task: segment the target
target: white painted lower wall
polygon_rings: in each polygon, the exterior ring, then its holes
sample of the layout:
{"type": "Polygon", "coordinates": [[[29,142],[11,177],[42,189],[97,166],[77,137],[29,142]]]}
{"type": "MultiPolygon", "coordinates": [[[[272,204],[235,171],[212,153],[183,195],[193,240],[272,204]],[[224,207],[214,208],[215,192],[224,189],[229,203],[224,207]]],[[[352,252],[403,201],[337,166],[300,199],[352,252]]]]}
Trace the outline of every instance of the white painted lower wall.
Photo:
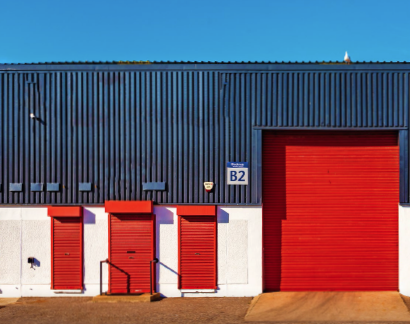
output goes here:
{"type": "Polygon", "coordinates": [[[158,279],[157,290],[167,297],[196,296],[208,296],[212,297],[221,296],[234,296],[238,297],[249,296],[256,296],[262,292],[262,208],[228,207],[218,207],[217,212],[217,241],[218,249],[217,268],[218,290],[214,293],[183,293],[177,288],[178,250],[178,226],[176,212],[176,208],[166,207],[155,207],[154,212],[157,216],[157,256],[160,261],[157,267],[158,279]]]}
{"type": "MultiPolygon", "coordinates": [[[[47,214],[47,207],[17,207],[15,208],[0,208],[0,297],[16,297],[61,296],[50,289],[51,285],[51,221],[47,214]],[[27,262],[28,257],[34,257],[37,262],[33,269],[27,262]]],[[[63,296],[94,296],[99,294],[99,261],[107,258],[108,246],[108,220],[103,208],[84,208],[84,290],[81,294],[75,293],[64,294],[63,296]]],[[[108,290],[108,272],[107,265],[103,264],[104,290],[108,290]]]]}
{"type": "MultiPolygon", "coordinates": [[[[84,292],[57,294],[51,290],[51,254],[50,219],[47,215],[47,207],[6,207],[0,209],[0,297],[22,297],[94,296],[99,294],[99,261],[108,258],[108,216],[102,207],[84,207],[84,292]],[[35,257],[38,263],[33,269],[27,262],[28,257],[35,257]]],[[[161,262],[157,265],[157,290],[167,297],[196,296],[256,296],[262,292],[262,209],[258,207],[218,207],[218,290],[214,293],[182,293],[177,287],[178,251],[178,225],[175,207],[154,206],[157,223],[157,256],[161,262]]],[[[104,292],[108,287],[108,269],[105,263],[103,269],[104,292]]]]}
{"type": "Polygon", "coordinates": [[[410,297],[410,207],[399,206],[399,292],[404,295],[410,297]]]}

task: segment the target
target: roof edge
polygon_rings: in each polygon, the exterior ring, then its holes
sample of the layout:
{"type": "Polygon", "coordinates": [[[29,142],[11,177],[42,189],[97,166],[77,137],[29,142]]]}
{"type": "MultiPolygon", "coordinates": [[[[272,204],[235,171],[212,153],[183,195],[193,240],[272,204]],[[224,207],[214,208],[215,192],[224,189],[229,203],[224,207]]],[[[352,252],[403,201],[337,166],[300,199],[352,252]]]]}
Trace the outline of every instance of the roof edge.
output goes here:
{"type": "Polygon", "coordinates": [[[250,62],[209,62],[183,61],[179,62],[175,61],[171,62],[165,61],[114,61],[112,62],[60,62],[38,63],[12,63],[0,64],[0,71],[25,71],[29,72],[54,71],[88,71],[92,72],[115,71],[167,71],[191,71],[195,70],[202,71],[238,72],[243,71],[263,71],[270,72],[283,70],[306,71],[333,71],[378,70],[410,70],[410,62],[355,62],[349,63],[335,61],[312,62],[256,62],[258,61],[250,62]]]}
{"type": "Polygon", "coordinates": [[[159,64],[332,64],[352,65],[359,64],[409,64],[410,62],[406,61],[353,61],[349,63],[342,61],[151,61],[147,60],[131,61],[127,60],[125,61],[119,60],[121,61],[62,61],[40,62],[30,62],[8,63],[0,63],[0,65],[74,65],[92,65],[96,64],[101,65],[101,64],[108,65],[106,64],[115,65],[136,65],[159,64]]]}

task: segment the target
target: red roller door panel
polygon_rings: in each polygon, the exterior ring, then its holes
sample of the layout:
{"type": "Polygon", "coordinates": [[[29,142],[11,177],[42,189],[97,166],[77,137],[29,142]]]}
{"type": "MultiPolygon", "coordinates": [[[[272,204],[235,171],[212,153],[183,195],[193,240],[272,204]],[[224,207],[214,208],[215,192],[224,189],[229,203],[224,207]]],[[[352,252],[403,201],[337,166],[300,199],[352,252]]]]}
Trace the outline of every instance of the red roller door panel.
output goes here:
{"type": "Polygon", "coordinates": [[[263,213],[264,285],[266,291],[330,291],[398,290],[398,213],[399,191],[399,151],[397,134],[392,132],[265,132],[263,138],[263,213]]]}
{"type": "MultiPolygon", "coordinates": [[[[155,255],[155,234],[155,216],[150,214],[110,214],[109,219],[110,232],[109,245],[109,259],[110,263],[109,270],[109,294],[136,294],[150,291],[150,261],[154,259],[155,255]]],[[[153,283],[156,281],[153,276],[153,283]]]]}
{"type": "Polygon", "coordinates": [[[179,288],[182,289],[216,289],[216,216],[179,216],[179,288]]]}
{"type": "Polygon", "coordinates": [[[83,224],[82,217],[51,217],[52,227],[51,229],[52,233],[52,289],[82,289],[83,283],[83,258],[82,254],[83,228],[83,224]]]}

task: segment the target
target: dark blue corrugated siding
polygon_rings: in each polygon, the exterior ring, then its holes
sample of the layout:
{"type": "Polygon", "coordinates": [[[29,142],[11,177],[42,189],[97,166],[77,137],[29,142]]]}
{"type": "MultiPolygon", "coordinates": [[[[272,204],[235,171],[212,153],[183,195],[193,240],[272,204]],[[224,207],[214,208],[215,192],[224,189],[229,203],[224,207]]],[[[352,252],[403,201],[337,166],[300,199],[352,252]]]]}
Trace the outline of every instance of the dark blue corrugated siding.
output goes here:
{"type": "Polygon", "coordinates": [[[398,72],[262,72],[224,73],[216,71],[94,72],[19,72],[0,73],[0,181],[3,189],[0,193],[0,204],[43,204],[102,203],[106,200],[141,200],[152,199],[158,203],[196,203],[259,204],[261,195],[260,150],[261,129],[265,127],[302,128],[408,128],[409,74],[398,72]],[[250,165],[250,186],[225,186],[226,161],[248,161],[250,165]],[[30,183],[43,183],[60,182],[60,192],[30,192],[30,183]],[[162,192],[142,191],[142,182],[165,181],[167,190],[162,192]],[[11,194],[8,190],[8,183],[23,183],[23,192],[11,194]],[[214,181],[216,185],[212,194],[204,193],[203,181],[214,181]],[[79,182],[92,182],[92,192],[79,192],[79,182]],[[40,120],[29,119],[32,111],[40,120]]]}
{"type": "MultiPolygon", "coordinates": [[[[283,72],[281,73],[251,73],[250,87],[256,97],[252,107],[256,112],[256,117],[253,126],[293,127],[408,127],[409,81],[409,73],[369,72],[283,72]]],[[[229,75],[233,88],[241,84],[242,73],[229,75]]]]}

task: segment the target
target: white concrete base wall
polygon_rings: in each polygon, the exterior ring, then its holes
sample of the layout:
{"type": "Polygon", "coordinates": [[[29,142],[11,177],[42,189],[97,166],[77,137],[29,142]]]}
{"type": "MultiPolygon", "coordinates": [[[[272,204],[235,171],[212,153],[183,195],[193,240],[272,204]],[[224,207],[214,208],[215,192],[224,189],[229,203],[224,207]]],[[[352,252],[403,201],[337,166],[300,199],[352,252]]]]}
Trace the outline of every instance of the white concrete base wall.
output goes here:
{"type": "MultiPolygon", "coordinates": [[[[50,219],[47,215],[47,207],[8,207],[0,209],[0,297],[23,297],[94,296],[99,294],[99,261],[108,258],[108,216],[102,207],[84,207],[84,290],[81,294],[71,293],[57,294],[51,290],[51,254],[50,219]],[[38,262],[33,270],[27,262],[27,257],[34,257],[38,262]]],[[[262,292],[262,209],[258,207],[218,207],[218,290],[213,293],[182,293],[177,288],[178,250],[178,225],[175,207],[154,206],[157,223],[157,256],[161,262],[157,265],[157,290],[167,297],[196,296],[256,296],[262,292]]],[[[105,263],[103,269],[104,292],[108,289],[108,269],[105,263]]]]}
{"type": "Polygon", "coordinates": [[[245,207],[218,207],[217,222],[217,241],[218,249],[217,268],[218,290],[213,293],[182,293],[177,287],[178,277],[177,273],[178,265],[178,226],[176,208],[168,207],[155,207],[154,212],[157,216],[157,256],[160,261],[157,267],[157,290],[167,297],[195,296],[193,297],[204,296],[216,297],[233,296],[239,297],[248,296],[256,296],[262,292],[262,209],[245,207]]]}
{"type": "MultiPolygon", "coordinates": [[[[47,214],[47,207],[17,207],[15,208],[0,208],[0,297],[23,297],[94,296],[99,294],[99,261],[107,258],[108,244],[108,217],[103,208],[84,208],[84,290],[81,294],[71,293],[57,294],[51,288],[51,221],[47,214]],[[33,269],[27,262],[28,257],[34,257],[37,262],[33,269]]],[[[106,292],[108,288],[108,269],[106,264],[103,264],[103,286],[106,292]]]]}
{"type": "Polygon", "coordinates": [[[410,297],[410,207],[406,207],[400,206],[399,209],[399,292],[404,295],[410,297]]]}

